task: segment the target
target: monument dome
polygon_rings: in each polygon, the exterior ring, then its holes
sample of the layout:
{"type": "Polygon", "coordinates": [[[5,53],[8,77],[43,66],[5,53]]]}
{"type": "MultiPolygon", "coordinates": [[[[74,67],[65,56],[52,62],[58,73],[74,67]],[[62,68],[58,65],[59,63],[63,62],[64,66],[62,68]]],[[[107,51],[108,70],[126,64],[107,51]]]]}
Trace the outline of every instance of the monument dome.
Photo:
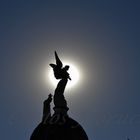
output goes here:
{"type": "Polygon", "coordinates": [[[67,117],[65,121],[66,121],[65,123],[61,125],[59,124],[46,124],[40,123],[36,128],[32,134],[31,139],[29,140],[88,140],[88,138],[84,130],[79,123],[74,120],[71,118],[67,117]]]}

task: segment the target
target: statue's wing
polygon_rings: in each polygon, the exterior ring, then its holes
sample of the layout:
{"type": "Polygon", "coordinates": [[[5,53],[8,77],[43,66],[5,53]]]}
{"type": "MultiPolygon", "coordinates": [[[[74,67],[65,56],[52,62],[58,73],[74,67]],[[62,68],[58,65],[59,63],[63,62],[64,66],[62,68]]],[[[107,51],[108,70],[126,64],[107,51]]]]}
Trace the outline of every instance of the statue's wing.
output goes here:
{"type": "Polygon", "coordinates": [[[61,68],[62,68],[63,65],[57,54],[56,50],[55,53],[56,65],[61,68]]]}

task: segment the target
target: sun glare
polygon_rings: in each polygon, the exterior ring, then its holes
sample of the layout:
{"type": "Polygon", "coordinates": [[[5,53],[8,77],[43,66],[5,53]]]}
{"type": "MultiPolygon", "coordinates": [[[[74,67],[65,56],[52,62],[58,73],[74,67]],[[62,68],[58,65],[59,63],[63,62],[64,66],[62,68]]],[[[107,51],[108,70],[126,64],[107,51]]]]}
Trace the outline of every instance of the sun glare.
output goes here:
{"type": "MultiPolygon", "coordinates": [[[[65,65],[63,66],[67,65],[71,66],[70,67],[68,71],[68,73],[69,73],[72,80],[69,80],[67,84],[67,88],[72,88],[73,87],[78,83],[80,76],[78,69],[72,64],[68,62],[64,62],[63,64],[65,65]]],[[[56,80],[54,76],[52,68],[51,67],[48,74],[51,84],[56,87],[56,86],[59,81],[60,80],[56,80]]]]}

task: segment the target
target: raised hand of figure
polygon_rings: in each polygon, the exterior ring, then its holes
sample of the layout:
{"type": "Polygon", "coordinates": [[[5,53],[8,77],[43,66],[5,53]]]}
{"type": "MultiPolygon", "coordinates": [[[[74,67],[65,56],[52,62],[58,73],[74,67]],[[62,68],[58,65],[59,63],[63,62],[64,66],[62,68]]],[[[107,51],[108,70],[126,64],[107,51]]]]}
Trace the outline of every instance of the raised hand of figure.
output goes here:
{"type": "Polygon", "coordinates": [[[55,56],[56,64],[51,64],[49,65],[53,68],[57,68],[56,67],[60,69],[64,66],[63,65],[57,54],[56,50],[55,52],[55,56]]]}

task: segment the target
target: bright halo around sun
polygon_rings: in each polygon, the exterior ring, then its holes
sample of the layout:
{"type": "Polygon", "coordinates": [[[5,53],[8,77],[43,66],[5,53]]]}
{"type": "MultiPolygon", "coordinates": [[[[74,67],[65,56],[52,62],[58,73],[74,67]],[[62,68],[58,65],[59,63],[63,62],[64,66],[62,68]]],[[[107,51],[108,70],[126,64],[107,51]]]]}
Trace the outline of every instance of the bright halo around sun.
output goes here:
{"type": "MultiPolygon", "coordinates": [[[[68,65],[71,67],[69,68],[68,73],[69,73],[72,80],[68,80],[68,82],[66,88],[74,88],[72,87],[76,86],[77,82],[78,83],[80,76],[80,74],[78,70],[74,64],[73,66],[73,64],[68,62],[64,62],[63,65],[63,66],[68,65]]],[[[56,80],[53,73],[53,69],[51,68],[49,72],[49,78],[51,83],[56,87],[58,82],[60,81],[58,80],[56,80]]]]}

